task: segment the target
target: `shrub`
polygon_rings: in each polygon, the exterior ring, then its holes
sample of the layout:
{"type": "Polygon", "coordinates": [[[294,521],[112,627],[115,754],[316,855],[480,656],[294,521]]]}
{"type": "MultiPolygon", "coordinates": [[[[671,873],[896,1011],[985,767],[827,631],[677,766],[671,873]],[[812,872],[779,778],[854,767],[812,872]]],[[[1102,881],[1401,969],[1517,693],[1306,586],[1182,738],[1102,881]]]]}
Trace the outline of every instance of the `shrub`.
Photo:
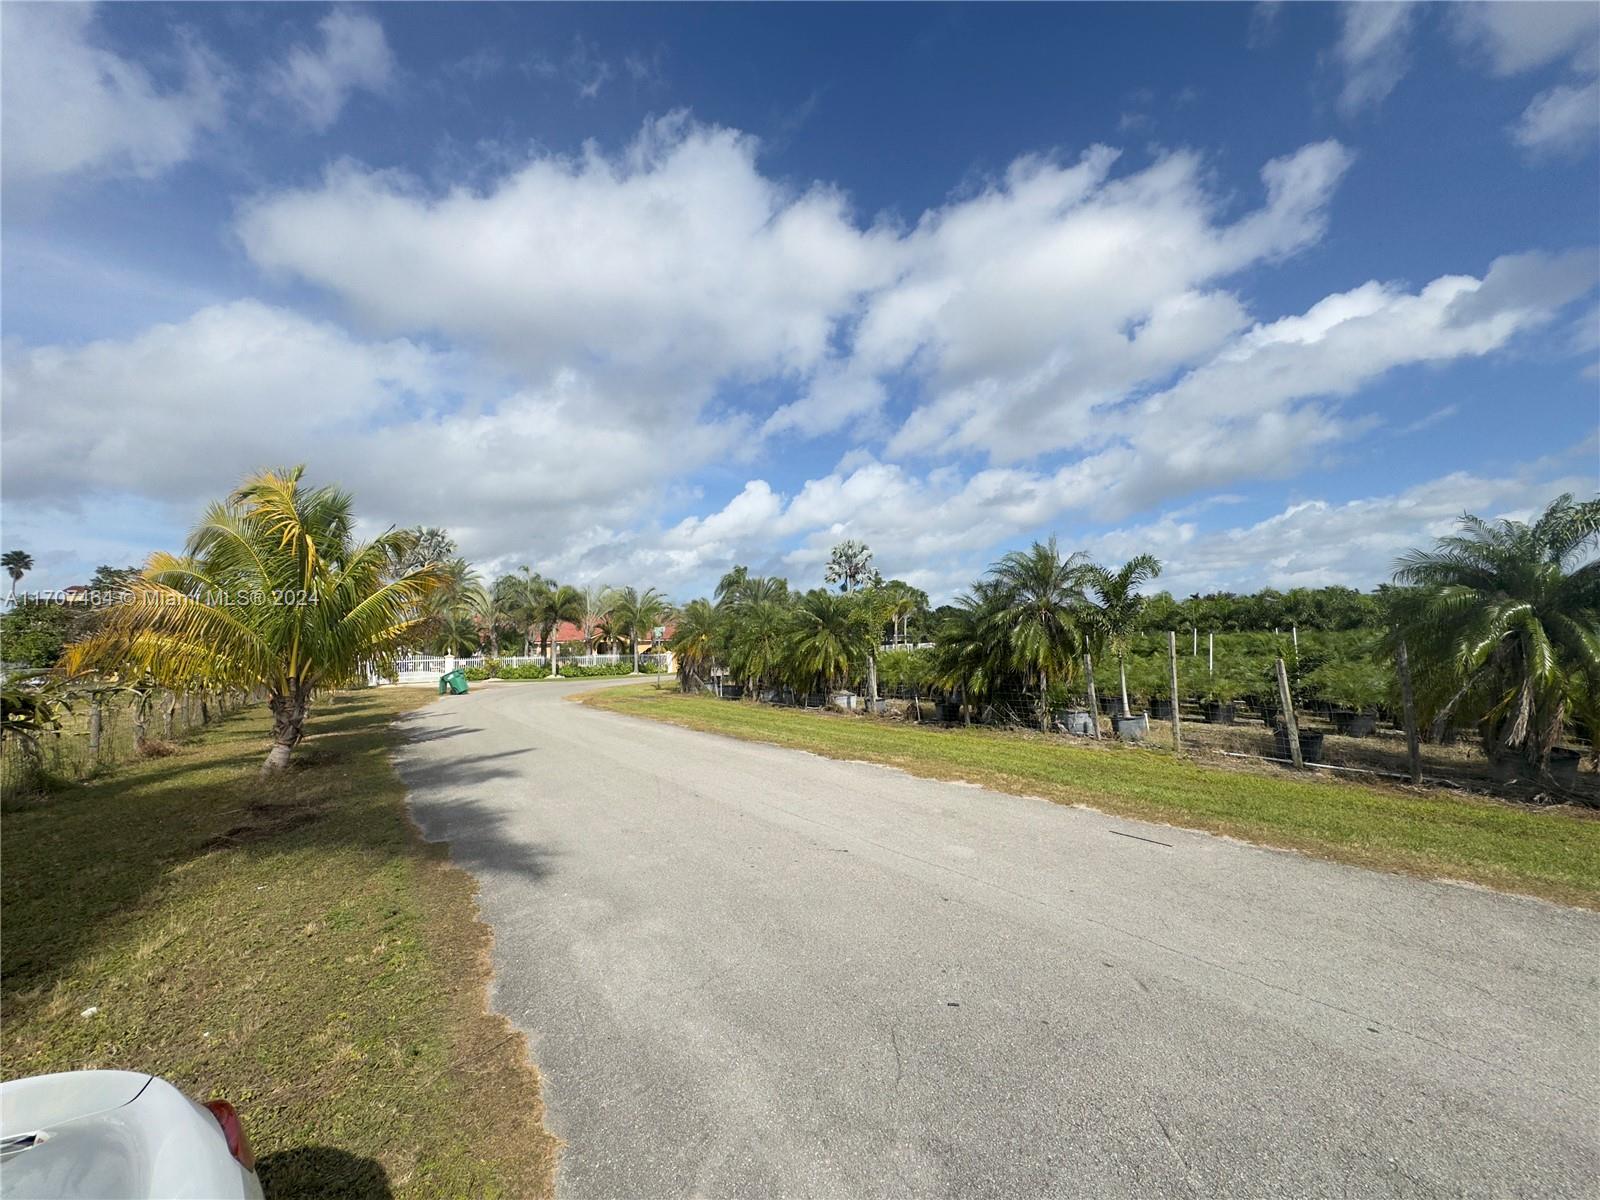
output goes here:
{"type": "MultiPolygon", "coordinates": [[[[625,676],[631,673],[631,663],[586,665],[580,664],[563,665],[561,672],[563,677],[574,679],[625,676]]],[[[646,666],[641,663],[641,671],[646,670],[646,666]]]]}
{"type": "Polygon", "coordinates": [[[481,682],[494,677],[494,673],[485,666],[470,666],[463,669],[467,680],[471,682],[481,682]]]}
{"type": "Polygon", "coordinates": [[[499,678],[509,680],[536,680],[548,678],[550,673],[548,668],[539,664],[524,664],[504,667],[499,670],[499,678]]]}
{"type": "Polygon", "coordinates": [[[1307,675],[1305,682],[1308,693],[1333,704],[1357,710],[1369,709],[1389,702],[1394,677],[1384,664],[1360,658],[1325,662],[1307,675]]]}

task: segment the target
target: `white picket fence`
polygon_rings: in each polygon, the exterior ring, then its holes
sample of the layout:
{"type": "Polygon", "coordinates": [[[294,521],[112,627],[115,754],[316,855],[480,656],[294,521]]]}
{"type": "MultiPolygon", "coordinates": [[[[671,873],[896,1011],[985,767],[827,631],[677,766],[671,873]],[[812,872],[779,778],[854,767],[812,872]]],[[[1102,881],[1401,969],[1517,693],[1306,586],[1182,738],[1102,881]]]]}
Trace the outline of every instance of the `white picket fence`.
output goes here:
{"type": "MultiPolygon", "coordinates": [[[[409,656],[395,660],[397,682],[401,684],[436,683],[441,675],[456,668],[482,667],[486,660],[484,655],[457,657],[451,656],[409,656]]],[[[561,654],[561,666],[581,666],[612,665],[632,662],[632,652],[624,654],[561,654]]],[[[548,656],[536,654],[531,656],[510,655],[500,656],[498,660],[503,666],[548,665],[548,656]]],[[[639,657],[641,668],[649,662],[664,671],[672,669],[672,656],[667,653],[641,653],[639,657]]]]}

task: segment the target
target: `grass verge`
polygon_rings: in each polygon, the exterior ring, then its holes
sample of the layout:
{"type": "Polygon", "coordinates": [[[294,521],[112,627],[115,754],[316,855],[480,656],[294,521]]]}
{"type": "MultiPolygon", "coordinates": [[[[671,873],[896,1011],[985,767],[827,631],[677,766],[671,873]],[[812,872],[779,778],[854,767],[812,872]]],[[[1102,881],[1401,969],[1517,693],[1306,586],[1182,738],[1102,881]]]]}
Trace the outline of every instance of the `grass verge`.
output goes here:
{"type": "Polygon", "coordinates": [[[1297,850],[1358,866],[1467,881],[1590,908],[1600,908],[1600,819],[1569,808],[1540,810],[1444,792],[1365,785],[1278,772],[1256,773],[1197,764],[1158,750],[1109,744],[1096,746],[1025,732],[928,727],[685,695],[652,686],[603,689],[574,697],[587,705],[748,740],[768,742],[834,758],[864,760],[895,766],[922,777],[966,780],[992,788],[1297,850]]]}
{"type": "Polygon", "coordinates": [[[0,957],[5,1022],[0,1034],[5,1078],[81,1068],[122,1068],[157,1073],[199,1098],[223,1094],[240,1106],[269,1197],[542,1196],[550,1194],[556,1142],[543,1128],[539,1086],[520,1036],[485,1008],[489,933],[477,919],[471,877],[448,864],[444,848],[425,844],[408,821],[402,787],[388,760],[392,717],[429,701],[430,693],[397,688],[328,699],[314,713],[294,767],[277,780],[256,779],[270,724],[264,710],[238,713],[168,757],[130,764],[105,778],[39,799],[7,798],[0,852],[5,928],[0,957]]]}

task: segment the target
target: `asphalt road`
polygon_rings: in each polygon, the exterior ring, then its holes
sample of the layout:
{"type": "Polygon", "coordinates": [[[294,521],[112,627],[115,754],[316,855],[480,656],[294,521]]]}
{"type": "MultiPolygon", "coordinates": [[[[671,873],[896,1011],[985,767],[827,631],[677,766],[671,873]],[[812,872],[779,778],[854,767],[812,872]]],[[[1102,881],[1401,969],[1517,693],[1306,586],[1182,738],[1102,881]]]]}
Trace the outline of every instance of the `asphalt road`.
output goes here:
{"type": "Polygon", "coordinates": [[[410,742],[398,756],[419,823],[477,877],[496,938],[494,1005],[526,1032],[545,1082],[550,1126],[566,1143],[557,1187],[560,1197],[1196,1196],[1590,1196],[1600,1180],[1600,916],[1538,902],[1347,868],[1184,831],[610,715],[563,701],[579,684],[505,684],[442,700],[404,719],[410,742]]]}

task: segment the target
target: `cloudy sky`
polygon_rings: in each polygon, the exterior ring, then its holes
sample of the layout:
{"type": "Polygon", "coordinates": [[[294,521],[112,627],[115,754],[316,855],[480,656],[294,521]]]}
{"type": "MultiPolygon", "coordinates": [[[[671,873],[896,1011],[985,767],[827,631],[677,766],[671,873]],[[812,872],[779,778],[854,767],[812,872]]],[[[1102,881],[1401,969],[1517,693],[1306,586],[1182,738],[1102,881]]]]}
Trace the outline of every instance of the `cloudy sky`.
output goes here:
{"type": "Polygon", "coordinates": [[[1173,591],[1380,582],[1398,551],[1446,528],[1457,512],[1525,515],[1561,491],[1600,487],[1600,8],[1592,4],[1127,7],[6,5],[3,9],[3,543],[36,559],[29,586],[62,586],[178,543],[201,506],[256,467],[304,462],[313,477],[350,486],[369,524],[443,524],[487,572],[528,564],[565,581],[651,584],[688,599],[736,561],[815,585],[829,545],[849,535],[869,542],[882,569],[947,597],[1006,549],[1050,533],[1109,560],[1148,549],[1164,559],[1173,591]]]}

